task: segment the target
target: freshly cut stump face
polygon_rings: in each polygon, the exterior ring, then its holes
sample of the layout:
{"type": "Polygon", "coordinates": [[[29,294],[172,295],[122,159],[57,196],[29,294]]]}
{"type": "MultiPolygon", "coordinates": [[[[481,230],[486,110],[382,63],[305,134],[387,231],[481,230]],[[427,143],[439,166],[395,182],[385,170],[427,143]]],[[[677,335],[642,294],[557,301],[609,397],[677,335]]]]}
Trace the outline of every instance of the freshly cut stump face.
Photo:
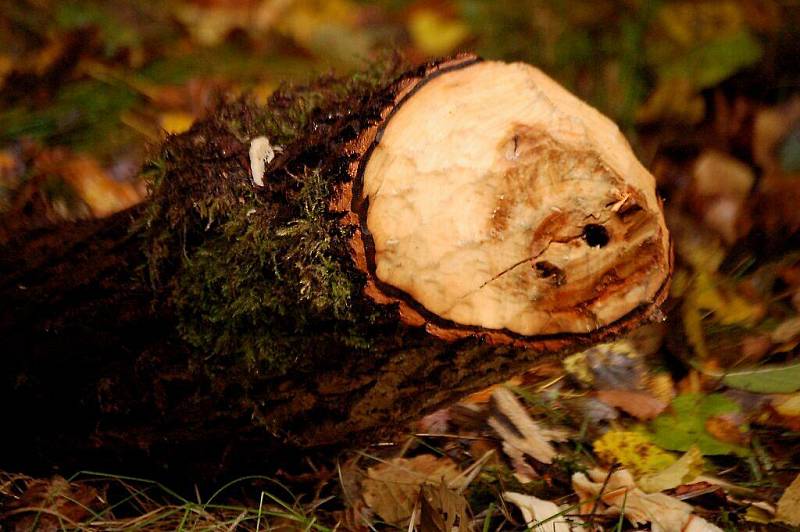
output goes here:
{"type": "Polygon", "coordinates": [[[525,64],[478,62],[441,72],[421,82],[392,110],[362,168],[361,202],[367,207],[361,230],[374,248],[373,269],[380,283],[449,325],[495,330],[524,336],[590,332],[614,322],[643,305],[650,305],[667,282],[670,269],[669,239],[652,177],[639,162],[613,122],[566,91],[540,71],[525,64]]]}

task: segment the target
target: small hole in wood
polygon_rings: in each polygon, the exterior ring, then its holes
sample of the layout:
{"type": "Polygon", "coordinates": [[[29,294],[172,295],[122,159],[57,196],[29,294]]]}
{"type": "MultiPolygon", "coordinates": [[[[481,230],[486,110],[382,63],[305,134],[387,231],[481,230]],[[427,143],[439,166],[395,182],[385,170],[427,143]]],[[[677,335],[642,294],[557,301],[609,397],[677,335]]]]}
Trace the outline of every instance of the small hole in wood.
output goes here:
{"type": "Polygon", "coordinates": [[[566,274],[562,269],[547,261],[539,261],[534,264],[534,268],[539,277],[550,280],[558,287],[566,283],[566,274]]]}
{"type": "Polygon", "coordinates": [[[642,211],[644,209],[636,203],[630,202],[632,203],[627,203],[622,206],[616,214],[624,221],[637,213],[642,211]]]}
{"type": "Polygon", "coordinates": [[[601,225],[597,224],[589,224],[584,227],[583,234],[583,238],[590,247],[603,247],[608,244],[610,238],[607,229],[601,225]]]}

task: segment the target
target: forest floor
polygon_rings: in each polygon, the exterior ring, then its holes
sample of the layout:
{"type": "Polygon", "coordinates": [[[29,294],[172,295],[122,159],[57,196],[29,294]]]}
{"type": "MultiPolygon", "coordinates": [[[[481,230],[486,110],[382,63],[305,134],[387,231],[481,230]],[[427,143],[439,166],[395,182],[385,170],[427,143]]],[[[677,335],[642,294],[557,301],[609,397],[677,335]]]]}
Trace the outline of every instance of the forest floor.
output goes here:
{"type": "Polygon", "coordinates": [[[327,71],[351,72],[391,48],[413,61],[470,49],[486,57],[534,63],[615,120],[657,180],[675,246],[676,271],[663,322],[642,329],[625,339],[535,367],[504,384],[466,398],[419,421],[404,438],[308,465],[305,474],[246,477],[224,486],[196,486],[195,494],[177,493],[154,481],[95,471],[36,479],[14,471],[0,473],[0,529],[142,530],[364,530],[394,528],[427,530],[625,530],[644,526],[656,530],[789,530],[800,526],[800,98],[800,6],[791,1],[749,0],[703,2],[647,1],[572,1],[386,0],[370,3],[353,0],[170,0],[161,2],[0,0],[0,213],[39,196],[51,222],[105,216],[141,201],[146,194],[138,169],[167,134],[183,132],[224,98],[246,94],[261,104],[280,83],[305,80],[327,71]]]}

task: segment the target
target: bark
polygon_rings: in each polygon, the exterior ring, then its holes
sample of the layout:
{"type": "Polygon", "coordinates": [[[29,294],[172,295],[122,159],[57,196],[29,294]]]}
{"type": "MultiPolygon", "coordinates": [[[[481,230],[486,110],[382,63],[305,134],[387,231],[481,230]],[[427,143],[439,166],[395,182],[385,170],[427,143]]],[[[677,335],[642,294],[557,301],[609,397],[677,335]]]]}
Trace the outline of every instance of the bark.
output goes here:
{"type": "Polygon", "coordinates": [[[234,102],[183,135],[168,140],[151,172],[151,197],[145,204],[104,219],[14,231],[0,249],[0,414],[10,432],[0,468],[37,471],[57,466],[205,476],[242,471],[296,449],[354,446],[390,436],[421,415],[477,389],[501,381],[543,357],[563,355],[623,333],[655,317],[666,294],[671,264],[669,241],[651,176],[640,166],[612,124],[529,66],[514,65],[508,83],[523,103],[490,125],[470,116],[451,131],[439,115],[427,121],[419,112],[455,101],[456,110],[503,108],[502,78],[507,66],[463,56],[397,74],[390,69],[364,81],[321,80],[309,87],[278,92],[265,110],[234,102]],[[376,181],[395,174],[407,182],[383,183],[384,191],[406,187],[406,200],[432,198],[434,211],[452,213],[425,226],[425,213],[406,217],[382,195],[376,181]],[[255,187],[249,174],[248,139],[265,134],[282,149],[268,165],[263,187],[255,187]],[[493,152],[489,166],[473,175],[479,206],[469,205],[470,192],[453,202],[435,192],[445,186],[461,190],[464,164],[475,170],[486,149],[493,152]],[[492,294],[460,308],[438,301],[472,296],[449,291],[461,278],[469,295],[488,286],[492,294]],[[458,244],[420,256],[412,251],[463,241],[471,219],[478,219],[471,246],[458,244]],[[460,104],[459,83],[488,97],[460,104]],[[548,97],[525,103],[524,86],[548,97]],[[454,219],[441,236],[429,241],[426,234],[454,219]],[[392,173],[412,153],[421,159],[392,173]],[[543,101],[556,102],[558,110],[539,108],[543,101]],[[442,164],[425,169],[426,156],[442,164]],[[463,142],[444,142],[457,131],[463,142]],[[408,228],[409,240],[396,232],[408,228]]]}

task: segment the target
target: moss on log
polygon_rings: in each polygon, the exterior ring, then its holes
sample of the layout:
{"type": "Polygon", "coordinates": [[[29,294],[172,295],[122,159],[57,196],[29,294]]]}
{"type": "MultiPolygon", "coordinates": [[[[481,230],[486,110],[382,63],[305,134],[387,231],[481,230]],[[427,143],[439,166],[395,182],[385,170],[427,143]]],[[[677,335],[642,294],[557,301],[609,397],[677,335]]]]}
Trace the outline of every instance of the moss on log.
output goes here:
{"type": "MultiPolygon", "coordinates": [[[[476,57],[463,56],[406,70],[394,62],[348,79],[322,78],[307,86],[280,89],[264,108],[242,101],[227,103],[186,133],[166,140],[159,157],[145,169],[151,188],[147,203],[105,219],[14,233],[0,248],[0,337],[5,347],[0,362],[0,413],[15,435],[0,467],[35,470],[55,465],[156,471],[160,468],[202,476],[242,470],[286,448],[355,445],[391,435],[420,415],[472,391],[500,381],[542,357],[561,355],[616,336],[654,317],[666,294],[671,264],[668,238],[652,181],[619,138],[606,154],[600,146],[584,171],[606,175],[601,194],[573,192],[559,197],[559,202],[576,200],[576,206],[551,204],[543,188],[540,208],[568,215],[527,220],[534,250],[513,290],[537,290],[529,305],[553,304],[561,297],[577,312],[578,326],[562,317],[532,334],[444,314],[380,271],[373,229],[379,201],[364,190],[365,171],[394,116],[433,80],[480,64],[476,57]],[[249,140],[263,135],[281,149],[267,167],[263,186],[254,186],[248,156],[249,140]],[[578,212],[590,199],[609,212],[601,216],[578,212]],[[596,302],[620,305],[616,312],[605,316],[596,302]],[[580,272],[567,261],[579,256],[580,272]]],[[[527,134],[515,137],[522,152],[552,161],[573,149],[569,135],[549,140],[527,134]]],[[[587,132],[610,127],[599,114],[580,103],[576,117],[587,119],[587,132]]],[[[527,171],[505,170],[506,179],[524,180],[538,166],[525,158],[527,171]]]]}

